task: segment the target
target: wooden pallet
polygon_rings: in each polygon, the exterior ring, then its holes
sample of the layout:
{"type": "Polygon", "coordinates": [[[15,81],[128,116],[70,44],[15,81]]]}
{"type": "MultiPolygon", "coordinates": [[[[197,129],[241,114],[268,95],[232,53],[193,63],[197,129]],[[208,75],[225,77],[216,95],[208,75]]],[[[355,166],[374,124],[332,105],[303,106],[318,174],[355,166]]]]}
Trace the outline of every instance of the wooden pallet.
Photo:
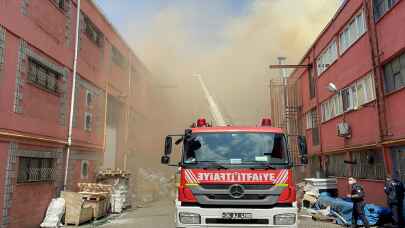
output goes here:
{"type": "Polygon", "coordinates": [[[109,192],[100,192],[96,193],[92,192],[79,192],[80,196],[81,194],[82,199],[90,201],[100,201],[105,199],[108,198],[109,192]]]}

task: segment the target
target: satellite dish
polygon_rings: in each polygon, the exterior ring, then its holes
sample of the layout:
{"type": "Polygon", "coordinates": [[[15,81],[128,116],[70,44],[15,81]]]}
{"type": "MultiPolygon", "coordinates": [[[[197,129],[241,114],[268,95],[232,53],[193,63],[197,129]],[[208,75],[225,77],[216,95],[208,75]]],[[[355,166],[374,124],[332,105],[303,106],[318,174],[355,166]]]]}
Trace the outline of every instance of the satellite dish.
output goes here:
{"type": "Polygon", "coordinates": [[[333,83],[329,83],[327,87],[327,88],[330,92],[334,92],[333,93],[338,91],[338,90],[335,84],[333,83]]]}

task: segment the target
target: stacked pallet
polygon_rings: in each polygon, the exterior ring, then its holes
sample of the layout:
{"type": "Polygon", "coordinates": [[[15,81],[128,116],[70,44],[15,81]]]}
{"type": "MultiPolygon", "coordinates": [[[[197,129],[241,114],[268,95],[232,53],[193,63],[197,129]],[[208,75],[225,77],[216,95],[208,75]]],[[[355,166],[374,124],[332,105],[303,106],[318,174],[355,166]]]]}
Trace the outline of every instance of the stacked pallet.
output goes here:
{"type": "Polygon", "coordinates": [[[84,201],[86,206],[93,208],[93,218],[96,219],[106,216],[109,207],[110,195],[112,191],[112,187],[113,186],[109,185],[94,183],[80,183],[78,184],[80,191],[79,193],[84,201]]]}

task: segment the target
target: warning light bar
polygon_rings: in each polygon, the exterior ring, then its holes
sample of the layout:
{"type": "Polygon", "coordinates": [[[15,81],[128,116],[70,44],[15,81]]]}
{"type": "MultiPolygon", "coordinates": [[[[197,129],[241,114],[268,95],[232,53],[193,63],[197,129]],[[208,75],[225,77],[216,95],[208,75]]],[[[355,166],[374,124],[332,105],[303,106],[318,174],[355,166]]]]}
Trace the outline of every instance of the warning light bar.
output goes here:
{"type": "Polygon", "coordinates": [[[208,126],[207,122],[205,118],[199,118],[197,121],[197,127],[207,127],[208,126]]]}
{"type": "Polygon", "coordinates": [[[262,127],[271,127],[272,125],[272,120],[269,118],[263,118],[261,124],[262,127]]]}

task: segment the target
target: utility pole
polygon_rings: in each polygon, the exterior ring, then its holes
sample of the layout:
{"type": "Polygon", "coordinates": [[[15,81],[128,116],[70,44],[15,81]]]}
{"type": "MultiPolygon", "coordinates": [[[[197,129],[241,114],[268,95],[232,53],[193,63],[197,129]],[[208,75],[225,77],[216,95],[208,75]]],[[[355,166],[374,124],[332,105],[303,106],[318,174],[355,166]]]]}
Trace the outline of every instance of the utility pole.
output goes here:
{"type": "Polygon", "coordinates": [[[73,119],[74,113],[76,85],[77,64],[78,54],[79,35],[80,29],[79,30],[80,24],[80,10],[81,0],[77,0],[77,6],[76,25],[75,44],[74,57],[73,66],[72,87],[71,96],[69,122],[68,133],[66,151],[65,172],[64,179],[64,189],[66,192],[67,184],[68,172],[72,141],[72,135],[73,119]]]}

